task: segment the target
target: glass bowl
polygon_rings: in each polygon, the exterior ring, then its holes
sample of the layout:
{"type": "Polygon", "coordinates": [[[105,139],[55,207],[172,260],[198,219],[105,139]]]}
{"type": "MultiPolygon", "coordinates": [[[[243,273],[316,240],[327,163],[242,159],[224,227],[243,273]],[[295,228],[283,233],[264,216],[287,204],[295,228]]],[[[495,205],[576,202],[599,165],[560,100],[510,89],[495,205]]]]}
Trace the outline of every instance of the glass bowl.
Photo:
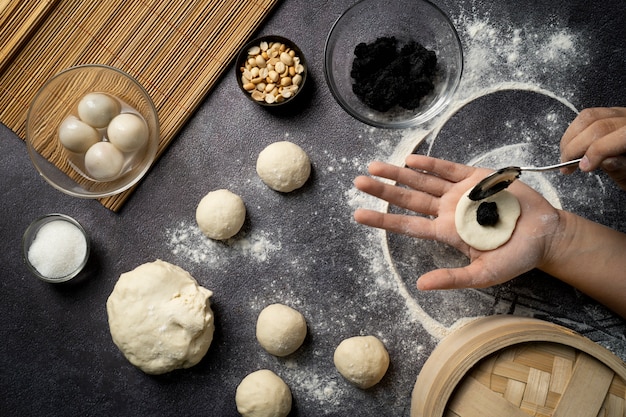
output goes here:
{"type": "MultiPolygon", "coordinates": [[[[101,198],[117,194],[135,185],[146,173],[155,159],[159,142],[159,123],[156,109],[146,90],[130,75],[118,69],[103,65],[90,64],[72,67],[62,71],[47,81],[36,94],[29,108],[26,123],[26,144],[31,161],[37,170],[50,185],[66,194],[83,198],[101,198]],[[91,175],[86,168],[84,151],[68,150],[59,140],[59,130],[61,123],[71,118],[79,118],[78,104],[88,93],[98,93],[112,98],[116,103],[118,113],[133,113],[143,118],[144,134],[147,126],[147,139],[140,148],[132,151],[115,151],[119,171],[114,176],[104,177],[91,175]]],[[[93,127],[100,136],[100,141],[107,142],[107,126],[94,126],[93,127]]],[[[91,107],[96,111],[103,110],[97,107],[91,107]]]]}
{"type": "Polygon", "coordinates": [[[438,7],[427,1],[421,0],[398,0],[394,1],[374,0],[362,0],[353,5],[342,14],[334,24],[326,40],[324,73],[326,80],[332,94],[341,107],[353,117],[367,124],[382,128],[404,128],[416,126],[433,118],[450,102],[460,82],[463,68],[463,57],[462,48],[458,34],[452,22],[438,7]],[[410,110],[397,106],[385,111],[378,111],[365,104],[353,91],[354,79],[350,76],[355,55],[355,47],[360,43],[370,44],[381,37],[395,37],[400,46],[414,40],[427,49],[435,52],[437,60],[436,73],[434,79],[434,90],[422,99],[417,108],[410,110]]]}
{"type": "MultiPolygon", "coordinates": [[[[266,35],[250,41],[241,49],[236,58],[235,71],[235,76],[240,89],[248,99],[262,106],[269,107],[277,107],[294,101],[300,95],[304,88],[307,77],[308,69],[304,55],[299,47],[292,41],[284,37],[276,35],[266,35]],[[287,98],[269,102],[265,100],[259,94],[259,99],[255,99],[251,94],[252,90],[246,88],[244,82],[242,75],[242,68],[246,68],[246,61],[250,58],[249,51],[253,48],[259,47],[263,43],[271,44],[276,42],[285,46],[294,52],[296,58],[298,56],[298,62],[301,68],[298,72],[300,79],[298,83],[298,88],[287,98]]],[[[277,83],[259,76],[258,81],[266,86],[273,83],[277,84],[276,88],[280,88],[279,84],[283,77],[280,77],[277,83]]],[[[296,68],[298,63],[294,63],[291,67],[296,68]]],[[[293,74],[286,76],[293,80],[293,74]]],[[[259,84],[255,81],[255,87],[259,84]]]]}
{"type": "Polygon", "coordinates": [[[75,219],[63,214],[54,213],[42,216],[31,223],[23,235],[22,244],[23,259],[30,272],[43,281],[54,283],[65,282],[77,276],[87,264],[90,252],[90,242],[86,231],[75,219]]]}

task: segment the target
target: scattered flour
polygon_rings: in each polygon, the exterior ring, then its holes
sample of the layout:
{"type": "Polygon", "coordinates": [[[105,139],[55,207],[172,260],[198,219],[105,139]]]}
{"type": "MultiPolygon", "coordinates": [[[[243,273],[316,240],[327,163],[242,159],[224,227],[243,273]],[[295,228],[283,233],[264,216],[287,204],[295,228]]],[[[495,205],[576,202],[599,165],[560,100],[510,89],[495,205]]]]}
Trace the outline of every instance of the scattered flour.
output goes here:
{"type": "Polygon", "coordinates": [[[321,408],[331,413],[344,402],[348,402],[349,391],[345,389],[338,383],[339,378],[336,374],[318,373],[306,366],[300,366],[296,361],[290,360],[285,363],[284,377],[295,390],[303,391],[300,397],[310,399],[314,399],[317,404],[321,405],[321,408]]]}
{"type": "MultiPolygon", "coordinates": [[[[423,141],[427,139],[434,142],[440,130],[453,115],[470,102],[491,93],[506,90],[522,90],[543,94],[556,100],[577,113],[576,107],[570,102],[576,95],[576,85],[557,75],[566,72],[575,73],[579,65],[586,65],[589,60],[587,50],[576,34],[555,26],[536,28],[531,26],[515,28],[491,22],[488,16],[465,15],[454,18],[456,27],[464,44],[464,71],[461,83],[448,109],[424,126],[403,131],[401,140],[385,160],[396,165],[403,165],[406,157],[423,141]]],[[[449,328],[424,311],[410,292],[395,266],[388,244],[387,233],[373,230],[369,239],[362,244],[363,259],[370,262],[372,272],[391,267],[395,285],[385,282],[388,289],[395,287],[407,305],[412,322],[420,323],[431,336],[440,340],[469,318],[461,318],[449,328]],[[383,256],[377,256],[370,247],[383,240],[383,256]]],[[[505,166],[512,156],[524,162],[529,155],[522,146],[497,149],[484,156],[484,160],[496,166],[505,166]]],[[[352,208],[367,208],[380,211],[388,211],[387,202],[365,197],[351,190],[345,195],[352,208]]],[[[558,196],[552,185],[539,174],[525,177],[556,207],[561,207],[558,196]]],[[[557,115],[547,113],[546,124],[561,128],[557,115]]],[[[521,130],[520,139],[523,143],[534,132],[521,130]]]]}
{"type": "Polygon", "coordinates": [[[275,252],[281,249],[281,242],[272,242],[270,234],[256,229],[249,235],[239,234],[232,238],[225,241],[217,241],[207,238],[200,230],[195,222],[183,220],[173,228],[167,229],[165,233],[172,254],[182,257],[197,264],[205,264],[215,268],[227,262],[231,262],[233,251],[258,262],[265,262],[275,252]]]}
{"type": "MultiPolygon", "coordinates": [[[[464,44],[465,62],[463,78],[453,101],[445,112],[421,127],[403,130],[392,140],[389,135],[381,135],[378,129],[366,126],[355,134],[357,141],[370,150],[366,156],[350,158],[333,156],[330,151],[325,151],[326,166],[318,166],[319,174],[335,179],[343,192],[344,203],[351,209],[364,208],[386,212],[388,204],[345,185],[351,183],[354,172],[365,173],[370,161],[376,159],[402,165],[406,156],[425,140],[434,140],[439,130],[459,109],[477,98],[501,90],[525,90],[547,95],[576,111],[576,107],[571,102],[576,98],[576,85],[562,81],[561,73],[574,73],[578,65],[585,65],[588,61],[587,52],[578,35],[558,26],[513,28],[491,22],[488,16],[452,16],[464,44]]],[[[329,339],[333,344],[338,328],[368,328],[366,321],[376,312],[384,311],[397,299],[405,305],[396,318],[397,326],[379,330],[378,336],[393,348],[392,357],[410,358],[411,364],[422,363],[430,352],[425,345],[431,342],[403,336],[416,334],[414,328],[422,327],[436,342],[475,318],[459,317],[446,327],[441,317],[435,317],[422,308],[397,270],[388,245],[387,233],[380,230],[363,228],[359,240],[350,244],[357,245],[361,265],[366,265],[367,273],[354,278],[353,268],[346,267],[345,274],[352,276],[365,293],[368,303],[341,298],[332,294],[325,295],[331,305],[341,305],[343,314],[328,314],[327,307],[308,304],[305,295],[285,285],[278,279],[268,280],[260,294],[249,300],[248,308],[258,313],[270,302],[281,302],[300,310],[306,318],[311,332],[319,340],[329,339]]],[[[192,221],[181,221],[165,232],[173,254],[195,263],[219,267],[240,255],[257,262],[266,262],[283,246],[273,234],[254,228],[248,235],[238,236],[226,242],[217,242],[207,239],[192,221]]],[[[355,393],[333,369],[313,369],[297,357],[279,363],[280,373],[301,403],[314,402],[329,415],[335,415],[348,404],[355,393]]],[[[405,409],[408,392],[394,392],[396,404],[391,404],[394,410],[405,409]]],[[[538,180],[537,184],[550,195],[549,200],[556,205],[560,203],[550,184],[538,180]]],[[[511,149],[499,149],[484,157],[499,163],[505,153],[510,156],[511,149]]],[[[317,347],[309,354],[318,359],[328,357],[329,352],[317,347]]],[[[548,113],[545,123],[559,125],[557,115],[548,113]]],[[[509,307],[496,300],[495,311],[507,312],[509,307]]],[[[275,359],[264,356],[258,359],[276,365],[275,359]]],[[[525,158],[524,150],[519,148],[519,159],[525,158]]],[[[304,274],[310,271],[304,266],[300,270],[304,274]]],[[[532,134],[522,132],[521,137],[532,134]]],[[[310,291],[324,291],[314,288],[310,291]]]]}

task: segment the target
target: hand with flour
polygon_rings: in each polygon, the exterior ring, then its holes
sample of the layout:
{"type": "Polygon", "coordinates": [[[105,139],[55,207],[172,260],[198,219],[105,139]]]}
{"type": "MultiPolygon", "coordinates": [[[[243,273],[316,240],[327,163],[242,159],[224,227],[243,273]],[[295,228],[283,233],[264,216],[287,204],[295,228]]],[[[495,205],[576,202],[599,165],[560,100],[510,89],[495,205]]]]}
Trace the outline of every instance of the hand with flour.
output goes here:
{"type": "Polygon", "coordinates": [[[371,175],[395,181],[398,185],[392,185],[367,176],[358,176],[354,182],[356,188],[399,207],[413,211],[418,215],[404,215],[359,209],[353,214],[357,222],[370,226],[423,239],[435,240],[451,245],[469,257],[471,263],[464,267],[430,271],[419,278],[417,285],[420,290],[486,287],[502,283],[534,268],[538,268],[576,287],[626,317],[626,307],[623,302],[626,291],[626,258],[618,254],[626,247],[626,235],[564,211],[556,209],[538,193],[520,181],[514,183],[507,189],[518,198],[521,206],[521,214],[510,240],[496,249],[489,251],[479,251],[464,243],[457,232],[454,219],[457,202],[466,191],[487,175],[489,171],[420,155],[410,155],[406,161],[407,168],[374,161],[368,168],[371,175]]]}
{"type": "MultiPolygon", "coordinates": [[[[622,189],[626,190],[626,108],[616,107],[612,108],[592,108],[584,109],[568,127],[561,140],[561,159],[565,161],[583,157],[580,166],[581,171],[589,172],[599,168],[603,169],[622,189]]],[[[569,167],[561,171],[567,174],[574,172],[576,167],[569,167]]]]}

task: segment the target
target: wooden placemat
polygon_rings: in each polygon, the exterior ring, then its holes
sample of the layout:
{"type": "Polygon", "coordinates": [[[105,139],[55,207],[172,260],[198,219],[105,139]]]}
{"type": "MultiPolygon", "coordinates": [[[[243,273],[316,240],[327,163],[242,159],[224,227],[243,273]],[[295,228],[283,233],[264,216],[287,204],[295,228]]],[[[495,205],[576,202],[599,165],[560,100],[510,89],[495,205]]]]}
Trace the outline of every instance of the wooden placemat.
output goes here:
{"type": "MultiPolygon", "coordinates": [[[[80,64],[94,63],[110,65],[125,71],[137,79],[149,93],[158,111],[161,133],[157,158],[167,148],[181,127],[230,64],[237,52],[250,37],[279,0],[206,0],[202,1],[146,0],[0,0],[0,120],[20,137],[25,139],[25,123],[28,106],[37,91],[45,81],[63,69],[80,64]]],[[[114,211],[119,210],[133,189],[120,194],[99,200],[104,206],[114,211]]]]}

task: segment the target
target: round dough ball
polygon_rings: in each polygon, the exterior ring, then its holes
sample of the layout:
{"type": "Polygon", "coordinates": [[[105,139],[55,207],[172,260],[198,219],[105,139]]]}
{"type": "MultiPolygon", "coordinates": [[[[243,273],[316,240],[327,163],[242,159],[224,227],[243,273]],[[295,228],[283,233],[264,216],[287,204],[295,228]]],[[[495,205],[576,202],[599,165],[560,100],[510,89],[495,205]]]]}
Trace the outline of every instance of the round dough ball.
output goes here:
{"type": "Polygon", "coordinates": [[[311,168],[311,164],[308,156],[305,151],[296,144],[286,141],[282,141],[269,144],[259,155],[257,160],[256,169],[259,176],[266,185],[275,190],[281,192],[289,192],[302,187],[310,176],[311,168]]]}
{"type": "Polygon", "coordinates": [[[112,180],[119,176],[122,170],[124,163],[124,155],[113,145],[109,142],[97,142],[89,148],[85,154],[84,161],[86,170],[91,177],[98,181],[103,181],[112,180]]]}
{"type": "Polygon", "coordinates": [[[188,272],[177,266],[160,260],[139,266],[121,275],[106,303],[110,331],[114,342],[128,360],[147,374],[160,374],[181,368],[188,368],[196,364],[205,356],[213,339],[214,327],[214,318],[209,299],[212,295],[211,291],[201,286],[197,282],[188,272]]]}
{"type": "Polygon", "coordinates": [[[372,387],[382,379],[388,369],[389,363],[389,356],[385,347],[381,341],[374,336],[356,336],[343,340],[337,347],[334,354],[334,363],[336,368],[343,377],[360,388],[365,389],[372,387]]]}
{"type": "Polygon", "coordinates": [[[105,128],[111,120],[122,110],[119,101],[107,94],[101,93],[89,93],[82,98],[78,104],[78,115],[81,120],[93,127],[98,128],[105,128]]]}
{"type": "Polygon", "coordinates": [[[277,375],[271,371],[266,369],[262,369],[246,376],[240,383],[236,390],[235,400],[238,412],[245,417],[285,417],[290,413],[292,402],[292,397],[290,389],[284,381],[277,375]]]}
{"type": "Polygon", "coordinates": [[[196,220],[199,227],[204,234],[211,239],[222,240],[230,238],[239,232],[244,223],[246,214],[246,209],[243,200],[237,195],[226,189],[222,189],[210,192],[202,198],[196,209],[196,220]]]}
{"type": "Polygon", "coordinates": [[[93,145],[101,140],[100,133],[95,129],[74,116],[69,116],[61,122],[58,131],[59,139],[62,145],[69,151],[77,153],[84,153],[93,145]]]}
{"type": "Polygon", "coordinates": [[[107,136],[110,142],[123,152],[133,152],[139,150],[148,142],[149,132],[147,124],[141,116],[131,113],[122,113],[113,118],[107,127],[107,136]]]}
{"type": "Polygon", "coordinates": [[[302,314],[296,310],[288,306],[281,304],[273,304],[264,308],[258,316],[256,328],[256,335],[257,339],[263,348],[270,354],[281,357],[286,356],[294,352],[302,345],[307,333],[307,326],[306,321],[302,314]]]}
{"type": "Polygon", "coordinates": [[[504,244],[509,240],[513,233],[518,219],[521,213],[521,208],[518,199],[511,193],[505,190],[499,192],[494,195],[482,200],[476,201],[471,200],[468,196],[471,191],[471,187],[460,199],[457,205],[455,213],[455,225],[458,233],[462,240],[469,245],[478,250],[486,251],[494,249],[504,244]],[[477,212],[479,205],[484,202],[496,202],[499,216],[498,222],[493,226],[483,226],[478,223],[477,218],[477,212]]]}

